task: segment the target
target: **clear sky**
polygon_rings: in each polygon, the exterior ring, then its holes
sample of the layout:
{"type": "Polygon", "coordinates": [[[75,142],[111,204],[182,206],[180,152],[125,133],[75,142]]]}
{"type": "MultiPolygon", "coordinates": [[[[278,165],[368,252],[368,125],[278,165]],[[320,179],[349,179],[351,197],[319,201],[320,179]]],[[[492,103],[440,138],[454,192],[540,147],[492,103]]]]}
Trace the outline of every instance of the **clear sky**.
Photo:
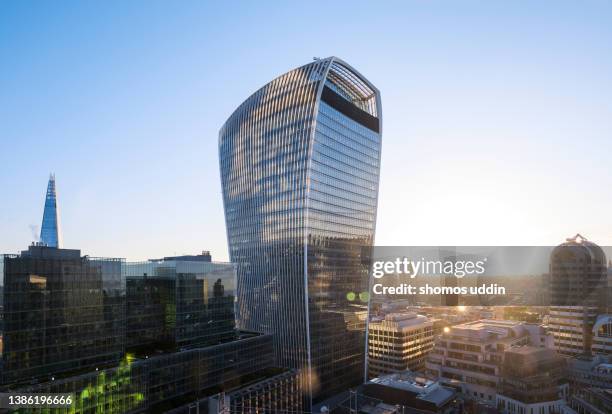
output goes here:
{"type": "Polygon", "coordinates": [[[82,249],[84,254],[142,259],[209,249],[217,260],[228,258],[218,165],[217,142],[219,128],[235,108],[254,91],[282,73],[322,56],[337,55],[355,67],[381,89],[384,121],[381,183],[376,241],[380,245],[550,245],[579,232],[599,244],[612,244],[612,3],[604,1],[484,1],[280,2],[59,1],[0,1],[0,252],[15,253],[33,241],[31,226],[40,226],[48,174],[56,172],[65,247],[82,249]]]}

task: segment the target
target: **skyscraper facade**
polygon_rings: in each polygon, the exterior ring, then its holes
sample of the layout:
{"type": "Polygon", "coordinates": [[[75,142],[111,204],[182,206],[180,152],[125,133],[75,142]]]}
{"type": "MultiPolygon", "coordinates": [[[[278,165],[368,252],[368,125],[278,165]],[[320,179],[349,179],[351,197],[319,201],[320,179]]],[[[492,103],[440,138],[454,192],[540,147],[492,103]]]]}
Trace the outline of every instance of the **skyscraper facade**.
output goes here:
{"type": "Polygon", "coordinates": [[[230,259],[237,264],[238,319],[241,328],[274,334],[277,363],[300,369],[307,373],[311,396],[317,401],[364,380],[365,322],[368,298],[369,250],[374,242],[381,149],[381,103],[379,91],[352,67],[336,57],[317,60],[280,76],[257,91],[239,106],[221,128],[219,136],[220,164],[230,259]]]}
{"type": "MultiPolygon", "coordinates": [[[[18,393],[71,393],[74,401],[70,406],[50,409],[55,413],[164,413],[176,407],[187,408],[183,412],[191,412],[190,407],[220,393],[229,394],[234,413],[252,413],[251,403],[261,412],[299,412],[302,408],[302,375],[300,370],[280,368],[275,365],[272,335],[235,330],[234,316],[234,268],[233,264],[175,259],[132,263],[116,258],[99,259],[81,255],[80,250],[56,248],[34,244],[18,255],[3,255],[4,308],[0,309],[4,343],[0,374],[0,391],[18,393]]],[[[19,412],[49,411],[46,407],[21,410],[19,412]]]]}
{"type": "Polygon", "coordinates": [[[607,312],[607,275],[606,256],[601,248],[578,234],[555,248],[551,254],[550,261],[550,283],[551,301],[549,327],[555,338],[555,345],[558,352],[567,356],[589,355],[592,351],[593,333],[593,328],[599,315],[607,312]]]}
{"type": "Polygon", "coordinates": [[[235,268],[231,263],[217,263],[202,261],[193,261],[187,260],[161,260],[144,262],[126,263],[123,269],[126,286],[126,343],[129,348],[153,347],[168,350],[198,346],[206,346],[236,339],[235,324],[234,301],[235,268]]]}
{"type": "Polygon", "coordinates": [[[57,194],[55,180],[55,175],[51,173],[49,180],[45,200],[42,225],[40,235],[40,242],[49,247],[62,248],[62,243],[61,230],[58,205],[57,200],[57,194]]]}
{"type": "Polygon", "coordinates": [[[19,255],[4,255],[4,306],[3,313],[4,327],[3,338],[4,344],[2,382],[6,384],[28,382],[33,379],[42,381],[78,370],[90,370],[118,362],[125,351],[124,339],[124,288],[121,276],[122,260],[117,258],[95,258],[80,255],[80,250],[51,248],[47,246],[33,245],[19,255]]]}
{"type": "Polygon", "coordinates": [[[368,378],[375,378],[382,375],[405,370],[418,371],[424,369],[426,357],[434,347],[434,335],[433,322],[425,316],[412,313],[391,313],[382,318],[374,318],[369,322],[368,331],[368,378]]]}

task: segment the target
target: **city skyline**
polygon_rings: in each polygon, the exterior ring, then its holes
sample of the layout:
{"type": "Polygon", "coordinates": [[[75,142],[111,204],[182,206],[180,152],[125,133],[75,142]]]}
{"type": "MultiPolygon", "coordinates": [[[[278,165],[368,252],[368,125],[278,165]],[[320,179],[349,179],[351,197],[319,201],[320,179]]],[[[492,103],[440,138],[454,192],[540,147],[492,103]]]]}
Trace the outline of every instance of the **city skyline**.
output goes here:
{"type": "Polygon", "coordinates": [[[41,3],[26,0],[0,3],[0,145],[1,185],[0,223],[0,410],[9,412],[207,414],[299,413],[312,414],[495,414],[612,414],[612,176],[609,165],[612,152],[612,3],[388,1],[212,3],[197,1],[65,2],[41,3]]]}
{"type": "Polygon", "coordinates": [[[122,5],[113,11],[98,5],[67,4],[29,8],[27,3],[4,4],[0,19],[0,52],[12,57],[3,68],[0,87],[8,105],[0,107],[4,149],[0,157],[3,170],[0,180],[5,196],[0,210],[1,246],[3,252],[17,252],[34,240],[30,226],[39,226],[44,203],[42,194],[49,171],[57,172],[66,247],[132,260],[210,250],[216,258],[228,259],[216,149],[218,129],[235,106],[269,80],[315,56],[336,55],[354,65],[380,89],[385,103],[385,132],[376,245],[551,245],[578,231],[600,245],[612,245],[612,221],[607,210],[612,203],[609,168],[611,75],[609,5],[600,4],[587,8],[554,3],[556,14],[550,15],[551,2],[527,8],[521,5],[442,6],[424,2],[406,4],[348,8],[327,4],[328,12],[346,16],[332,26],[316,23],[317,6],[246,5],[232,13],[203,5],[186,4],[169,17],[166,7],[156,2],[145,10],[137,5],[122,5]],[[367,17],[374,34],[351,23],[367,17]],[[276,25],[259,25],[267,15],[273,16],[276,25]],[[226,31],[229,23],[241,30],[226,31]],[[228,48],[235,52],[218,58],[228,48]]]}

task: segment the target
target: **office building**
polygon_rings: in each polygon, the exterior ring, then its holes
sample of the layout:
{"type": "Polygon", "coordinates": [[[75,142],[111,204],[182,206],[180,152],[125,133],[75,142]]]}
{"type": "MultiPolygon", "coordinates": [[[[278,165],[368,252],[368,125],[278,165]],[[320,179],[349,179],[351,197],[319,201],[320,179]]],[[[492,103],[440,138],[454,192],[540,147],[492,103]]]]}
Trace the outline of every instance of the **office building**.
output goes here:
{"type": "Polygon", "coordinates": [[[424,369],[426,356],[433,349],[434,341],[434,331],[433,324],[427,317],[413,313],[392,313],[385,316],[384,319],[376,318],[369,322],[368,331],[368,377],[372,378],[387,374],[405,370],[418,371],[424,369]]]}
{"type": "Polygon", "coordinates": [[[607,414],[612,413],[612,388],[605,389],[599,388],[590,388],[588,389],[582,389],[570,398],[569,406],[578,414],[607,414]]]}
{"type": "Polygon", "coordinates": [[[125,312],[124,289],[121,276],[122,259],[99,259],[81,255],[79,250],[61,249],[40,245],[33,245],[19,255],[4,255],[4,322],[3,383],[49,379],[67,372],[85,371],[118,363],[124,353],[125,312]]]}
{"type": "Polygon", "coordinates": [[[561,412],[562,408],[567,406],[566,402],[569,393],[569,389],[565,359],[551,349],[529,346],[511,347],[505,351],[501,374],[501,380],[497,396],[497,407],[503,413],[524,413],[553,414],[561,412]]]}
{"type": "Polygon", "coordinates": [[[57,198],[57,192],[56,188],[55,175],[51,173],[49,180],[45,200],[41,230],[40,235],[40,243],[46,246],[60,248],[62,247],[62,238],[58,203],[57,198]]]}
{"type": "Polygon", "coordinates": [[[127,263],[123,266],[126,288],[126,347],[131,348],[146,347],[167,350],[174,350],[191,346],[203,346],[225,342],[236,337],[234,312],[235,292],[235,269],[231,263],[217,263],[205,260],[191,261],[191,256],[187,256],[187,260],[174,257],[162,260],[134,263],[127,263]]]}
{"type": "Polygon", "coordinates": [[[599,355],[591,357],[581,357],[568,359],[568,374],[570,382],[570,388],[573,392],[577,390],[589,388],[612,388],[612,358],[599,355]]]}
{"type": "Polygon", "coordinates": [[[166,261],[178,261],[201,262],[212,262],[212,257],[209,251],[202,251],[200,254],[194,255],[167,256],[160,259],[150,259],[149,261],[153,262],[166,261]]]}
{"type": "Polygon", "coordinates": [[[500,381],[502,364],[504,360],[504,352],[512,347],[527,345],[532,345],[541,348],[545,348],[551,344],[550,337],[540,326],[528,324],[522,322],[499,320],[482,320],[449,327],[436,341],[434,348],[429,355],[426,362],[426,374],[440,380],[442,384],[455,387],[468,399],[494,406],[496,405],[496,394],[500,381]]]}
{"type": "Polygon", "coordinates": [[[589,355],[591,351],[592,341],[592,330],[598,315],[598,311],[596,307],[578,306],[551,306],[548,322],[548,327],[550,331],[554,336],[555,348],[560,354],[570,357],[575,357],[583,355],[589,355]]]}
{"type": "MultiPolygon", "coordinates": [[[[66,409],[54,409],[58,413],[82,413],[93,412],[116,413],[164,413],[177,407],[194,405],[196,401],[204,400],[221,392],[229,394],[264,382],[276,391],[267,394],[267,403],[282,405],[288,393],[292,395],[291,401],[302,398],[299,373],[273,367],[274,359],[271,336],[245,333],[232,341],[217,345],[180,351],[150,355],[128,353],[117,366],[105,369],[88,371],[78,375],[58,377],[53,380],[20,387],[11,391],[23,393],[70,393],[75,397],[73,406],[66,409]],[[291,384],[287,385],[287,377],[291,378],[291,384]]],[[[253,412],[245,410],[236,412],[253,412]]]]}
{"type": "Polygon", "coordinates": [[[231,394],[244,391],[242,402],[250,396],[262,404],[302,407],[302,372],[276,367],[271,335],[236,330],[234,317],[235,269],[231,264],[206,261],[160,260],[138,263],[126,263],[121,259],[97,259],[81,255],[79,250],[61,249],[35,244],[19,255],[4,255],[4,317],[5,321],[2,381],[0,388],[3,392],[44,393],[72,393],[75,403],[68,409],[55,408],[53,412],[160,413],[221,393],[231,394]]]}
{"type": "Polygon", "coordinates": [[[252,377],[250,382],[246,383],[238,390],[227,393],[219,393],[175,408],[166,412],[165,414],[189,414],[193,413],[222,414],[284,413],[304,413],[301,383],[302,379],[298,370],[277,370],[276,375],[274,370],[269,370],[267,377],[263,379],[259,376],[252,377]]]}
{"type": "Polygon", "coordinates": [[[278,77],[254,93],[236,109],[219,131],[220,166],[230,258],[237,266],[238,319],[240,328],[274,334],[277,361],[280,365],[304,370],[307,374],[310,392],[317,401],[363,381],[365,373],[365,324],[358,315],[364,313],[368,301],[369,252],[374,240],[380,164],[381,132],[381,103],[379,91],[351,66],[335,57],[317,60],[278,77]]]}
{"type": "Polygon", "coordinates": [[[592,329],[592,340],[591,351],[593,355],[603,355],[612,356],[612,314],[599,314],[596,319],[592,329]]]}
{"type": "Polygon", "coordinates": [[[457,414],[462,413],[456,390],[450,387],[443,386],[439,382],[430,380],[415,372],[405,371],[401,373],[388,374],[372,379],[360,386],[353,392],[346,395],[339,404],[329,409],[329,414],[349,414],[353,413],[366,414],[403,414],[407,413],[422,414],[457,414]]]}
{"type": "Polygon", "coordinates": [[[551,304],[549,322],[549,328],[554,336],[556,349],[560,354],[568,356],[588,355],[592,352],[593,328],[598,315],[606,312],[607,292],[607,263],[605,255],[601,248],[578,234],[555,248],[551,254],[550,262],[551,304]]]}

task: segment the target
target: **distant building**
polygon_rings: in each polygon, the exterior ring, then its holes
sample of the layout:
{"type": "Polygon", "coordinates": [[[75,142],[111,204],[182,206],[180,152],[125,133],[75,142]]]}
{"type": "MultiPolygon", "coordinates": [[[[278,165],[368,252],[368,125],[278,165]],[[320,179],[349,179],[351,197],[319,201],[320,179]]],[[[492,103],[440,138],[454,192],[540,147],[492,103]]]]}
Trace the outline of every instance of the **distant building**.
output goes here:
{"type": "Polygon", "coordinates": [[[60,248],[62,247],[62,235],[61,230],[59,209],[58,205],[55,175],[51,173],[49,180],[45,200],[40,236],[40,243],[46,246],[60,248]]]}
{"type": "Polygon", "coordinates": [[[592,328],[592,343],[591,347],[593,355],[612,355],[612,314],[599,314],[592,328]]]}
{"type": "Polygon", "coordinates": [[[612,389],[591,388],[582,390],[571,396],[569,405],[579,414],[608,414],[612,413],[612,389]]]}
{"type": "Polygon", "coordinates": [[[550,296],[551,304],[549,320],[549,327],[555,338],[555,347],[560,354],[568,356],[588,355],[592,352],[593,328],[598,315],[606,312],[607,292],[607,264],[605,254],[601,248],[578,234],[555,248],[551,254],[550,261],[550,296]]]}
{"type": "Polygon", "coordinates": [[[554,306],[550,308],[548,323],[549,331],[554,335],[555,348],[560,354],[570,357],[576,357],[582,355],[588,355],[592,352],[593,328],[598,315],[598,311],[596,307],[578,306],[563,306],[559,307],[554,306]]]}
{"type": "Polygon", "coordinates": [[[501,377],[501,370],[505,351],[515,346],[530,345],[544,348],[551,345],[550,338],[540,326],[515,321],[495,320],[481,320],[452,326],[437,339],[434,348],[427,358],[426,365],[426,374],[434,378],[438,378],[442,384],[456,387],[467,398],[490,405],[495,407],[497,390],[501,377]]]}
{"type": "Polygon", "coordinates": [[[166,260],[132,263],[124,263],[123,270],[126,286],[126,347],[151,347],[164,350],[174,350],[187,347],[211,345],[234,339],[236,335],[234,314],[235,292],[235,267],[229,263],[217,263],[205,260],[190,261],[190,258],[174,257],[166,260]]]}
{"type": "Polygon", "coordinates": [[[433,323],[427,317],[411,313],[394,313],[386,315],[382,320],[371,320],[368,327],[368,377],[373,378],[385,374],[407,370],[417,371],[424,369],[426,356],[433,349],[434,337],[433,323]]]}
{"type": "Polygon", "coordinates": [[[591,388],[612,388],[612,360],[601,356],[573,358],[568,359],[568,374],[570,382],[570,388],[573,392],[580,389],[591,388]]]}
{"type": "Polygon", "coordinates": [[[209,251],[203,251],[198,255],[191,255],[169,256],[164,257],[161,259],[150,259],[149,262],[172,261],[179,261],[202,262],[212,262],[212,257],[209,251]]]}
{"type": "Polygon", "coordinates": [[[566,406],[566,402],[569,392],[565,359],[557,354],[554,350],[530,346],[512,347],[505,351],[501,374],[501,380],[497,396],[497,407],[503,413],[525,413],[552,414],[560,412],[562,408],[566,406]]]}

